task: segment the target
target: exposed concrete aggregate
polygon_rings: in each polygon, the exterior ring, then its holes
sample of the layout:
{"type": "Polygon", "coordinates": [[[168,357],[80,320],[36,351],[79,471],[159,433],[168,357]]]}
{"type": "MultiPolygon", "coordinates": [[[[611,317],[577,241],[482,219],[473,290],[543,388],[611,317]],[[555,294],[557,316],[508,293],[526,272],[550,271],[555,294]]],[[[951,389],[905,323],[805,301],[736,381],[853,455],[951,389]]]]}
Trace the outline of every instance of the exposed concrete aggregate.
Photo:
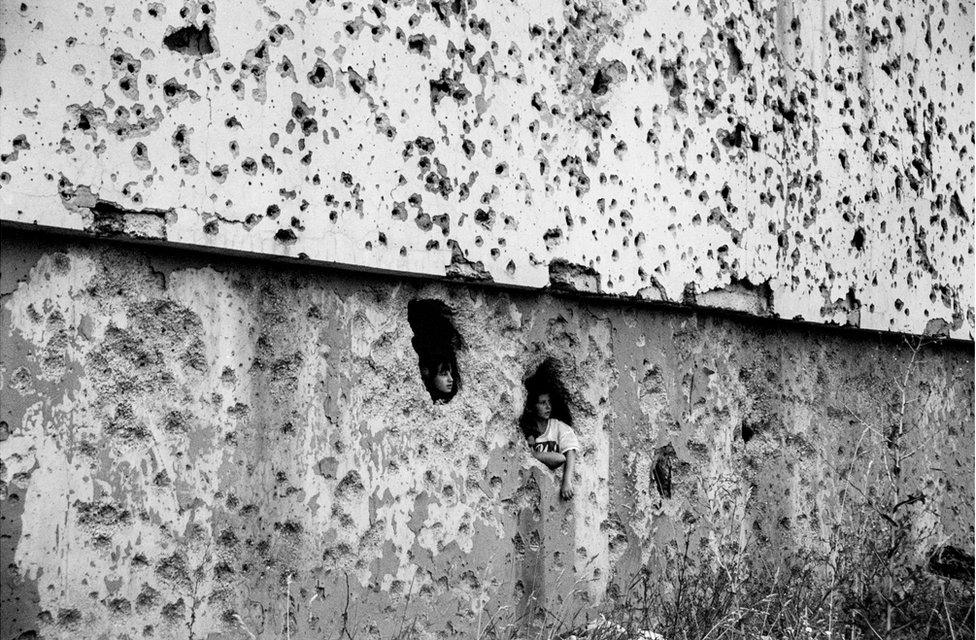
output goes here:
{"type": "Polygon", "coordinates": [[[2,219],[102,233],[97,214],[75,203],[80,192],[108,204],[123,217],[110,231],[197,245],[434,276],[468,277],[533,288],[561,286],[607,295],[671,301],[859,327],[972,338],[974,166],[973,4],[969,2],[639,2],[309,1],[186,2],[45,4],[26,3],[2,14],[0,197],[2,219]],[[150,225],[146,210],[173,212],[150,225]]]}
{"type": "MultiPolygon", "coordinates": [[[[720,532],[751,537],[772,556],[823,547],[843,498],[842,470],[863,432],[852,416],[882,420],[890,403],[886,384],[906,366],[908,354],[893,342],[725,319],[698,313],[582,302],[578,299],[240,262],[155,248],[139,249],[102,242],[79,246],[54,237],[6,233],[2,250],[0,461],[3,640],[20,637],[295,638],[334,636],[345,626],[356,638],[387,638],[412,625],[422,637],[471,637],[488,628],[532,627],[542,615],[538,607],[569,617],[621,597],[642,565],[659,572],[689,535],[695,548],[717,543],[720,532]],[[559,359],[581,445],[576,499],[560,502],[557,477],[531,459],[518,431],[525,379],[548,355],[559,359]],[[456,353],[465,385],[448,404],[433,404],[419,377],[406,308],[413,298],[448,302],[467,349],[456,353]]],[[[929,349],[910,379],[918,391],[910,446],[925,445],[902,472],[921,479],[930,495],[924,524],[933,538],[970,551],[973,533],[973,359],[971,349],[942,346],[929,349]]]]}

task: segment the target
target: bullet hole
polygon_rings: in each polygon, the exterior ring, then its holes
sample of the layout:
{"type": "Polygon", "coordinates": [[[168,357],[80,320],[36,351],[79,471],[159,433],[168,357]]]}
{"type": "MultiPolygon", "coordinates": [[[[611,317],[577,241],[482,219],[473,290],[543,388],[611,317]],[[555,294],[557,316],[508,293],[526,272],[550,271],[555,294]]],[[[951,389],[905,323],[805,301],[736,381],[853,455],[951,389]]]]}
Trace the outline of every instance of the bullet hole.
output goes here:
{"type": "Polygon", "coordinates": [[[865,242],[865,233],[864,229],[859,227],[859,228],[855,230],[851,243],[851,246],[855,248],[858,252],[859,251],[863,250],[865,242]]]}
{"type": "Polygon", "coordinates": [[[179,82],[174,78],[170,78],[162,85],[164,100],[171,106],[177,104],[187,97],[187,87],[179,82]]]}
{"type": "Polygon", "coordinates": [[[298,238],[295,232],[290,228],[281,228],[276,233],[274,237],[276,241],[286,245],[291,245],[297,242],[298,238]]]}
{"type": "Polygon", "coordinates": [[[475,222],[486,229],[491,229],[495,220],[495,211],[489,208],[487,211],[484,209],[480,208],[475,211],[474,218],[475,222]]]}
{"type": "Polygon", "coordinates": [[[204,24],[201,28],[191,25],[175,30],[163,38],[163,46],[171,50],[190,57],[202,57],[215,51],[211,36],[209,24],[204,24]]]}
{"type": "Polygon", "coordinates": [[[600,68],[595,75],[591,88],[591,92],[597,96],[602,96],[609,92],[611,85],[622,80],[626,75],[626,67],[620,60],[615,60],[600,68]]]}
{"type": "Polygon", "coordinates": [[[360,74],[350,67],[347,70],[348,81],[351,88],[356,94],[360,94],[364,90],[365,80],[360,74]]]}
{"type": "Polygon", "coordinates": [[[957,191],[952,194],[950,201],[950,212],[955,215],[961,218],[968,223],[970,219],[968,214],[963,206],[959,193],[957,191]]]}
{"type": "Polygon", "coordinates": [[[249,175],[255,175],[257,171],[257,162],[253,158],[247,157],[241,163],[241,167],[244,172],[249,175]]]}
{"type": "Polygon", "coordinates": [[[655,461],[651,473],[653,481],[659,496],[664,499],[670,499],[672,496],[672,474],[674,465],[676,458],[676,453],[674,447],[670,444],[658,449],[655,456],[655,461]]]}
{"type": "Polygon", "coordinates": [[[396,202],[392,210],[392,217],[400,221],[407,221],[408,215],[405,205],[401,202],[396,202]]]}
{"type": "Polygon", "coordinates": [[[178,164],[187,174],[194,175],[199,171],[199,162],[192,154],[184,154],[179,157],[178,164]]]}
{"type": "Polygon", "coordinates": [[[726,41],[726,45],[729,57],[729,71],[732,76],[738,75],[742,71],[743,67],[742,54],[736,43],[735,39],[729,36],[726,41]]]}
{"type": "Polygon", "coordinates": [[[208,235],[217,235],[219,230],[218,220],[211,220],[204,224],[203,229],[204,233],[208,235]]]}
{"type": "Polygon", "coordinates": [[[412,143],[423,153],[429,154],[433,152],[435,148],[435,143],[431,138],[423,136],[418,136],[412,143]]]}
{"type": "Polygon", "coordinates": [[[683,95],[687,87],[686,83],[678,74],[677,70],[680,66],[680,60],[676,63],[662,63],[661,68],[661,75],[666,88],[670,97],[668,106],[682,112],[686,111],[683,95]]]}
{"type": "Polygon", "coordinates": [[[243,128],[240,122],[235,116],[231,116],[225,120],[225,126],[228,128],[232,128],[236,127],[239,128],[243,128]]]}
{"type": "Polygon", "coordinates": [[[842,169],[846,171],[848,170],[848,156],[845,150],[841,150],[838,154],[838,156],[842,169]]]}
{"type": "Polygon", "coordinates": [[[317,120],[313,117],[314,113],[314,108],[309,107],[303,100],[301,94],[294,92],[292,94],[292,110],[291,114],[293,119],[300,124],[303,135],[307,137],[318,131],[317,120]]]}
{"type": "Polygon", "coordinates": [[[226,164],[213,167],[211,170],[211,175],[218,183],[222,183],[226,181],[228,174],[228,167],[226,164]]]}
{"type": "Polygon", "coordinates": [[[269,218],[273,219],[277,219],[280,214],[280,208],[277,204],[273,204],[268,206],[266,210],[266,214],[269,218]]]}
{"type": "Polygon", "coordinates": [[[262,218],[262,216],[252,213],[247,215],[245,219],[244,224],[245,229],[249,231],[255,227],[259,223],[262,218]]]}
{"type": "Polygon", "coordinates": [[[550,228],[543,235],[543,239],[546,245],[547,249],[552,250],[559,242],[562,237],[562,231],[558,228],[550,228]]]}
{"type": "Polygon", "coordinates": [[[333,86],[334,82],[334,78],[332,70],[326,62],[319,58],[316,61],[312,69],[307,76],[308,82],[317,88],[324,86],[333,86]]]}
{"type": "Polygon", "coordinates": [[[461,74],[459,70],[452,73],[450,69],[442,69],[438,79],[429,81],[430,94],[432,107],[436,107],[445,96],[449,97],[460,104],[464,104],[471,94],[460,81],[461,74]]]}
{"type": "Polygon", "coordinates": [[[135,144],[131,152],[131,156],[135,165],[139,168],[144,170],[149,168],[150,166],[147,149],[143,143],[140,142],[135,144]]]}
{"type": "Polygon", "coordinates": [[[268,38],[272,45],[278,45],[285,39],[293,39],[294,34],[291,28],[285,25],[278,25],[269,31],[268,38]]]}
{"type": "Polygon", "coordinates": [[[457,352],[466,349],[464,340],[454,324],[454,312],[445,302],[435,299],[414,299],[409,302],[407,310],[408,322],[413,332],[412,345],[418,357],[418,365],[422,382],[435,403],[445,403],[450,401],[461,388],[461,379],[457,359],[457,352]]]}
{"type": "Polygon", "coordinates": [[[741,122],[736,124],[732,132],[727,132],[723,129],[720,129],[718,133],[721,143],[728,148],[742,148],[745,140],[745,135],[747,132],[746,126],[741,122]]]}
{"type": "Polygon", "coordinates": [[[408,50],[415,53],[428,57],[430,56],[430,41],[424,34],[416,34],[409,37],[407,42],[408,50]]]}

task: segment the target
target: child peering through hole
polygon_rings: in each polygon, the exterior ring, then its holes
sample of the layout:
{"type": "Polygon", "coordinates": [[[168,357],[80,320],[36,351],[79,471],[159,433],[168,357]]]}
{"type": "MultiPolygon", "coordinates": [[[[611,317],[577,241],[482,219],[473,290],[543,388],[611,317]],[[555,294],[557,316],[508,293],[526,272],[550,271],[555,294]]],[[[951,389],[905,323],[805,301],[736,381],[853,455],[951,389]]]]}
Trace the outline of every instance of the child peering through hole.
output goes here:
{"type": "Polygon", "coordinates": [[[426,389],[435,403],[448,402],[453,398],[459,389],[461,382],[456,359],[453,354],[443,351],[438,352],[426,352],[419,357],[419,366],[422,380],[426,389]]]}
{"type": "Polygon", "coordinates": [[[526,381],[526,402],[519,423],[533,456],[552,470],[563,467],[560,495],[565,500],[573,499],[574,492],[573,482],[579,445],[578,439],[572,428],[572,419],[562,387],[555,374],[553,363],[548,359],[540,368],[538,372],[526,381]]]}
{"type": "Polygon", "coordinates": [[[466,348],[465,343],[460,333],[454,325],[454,312],[446,303],[436,299],[415,299],[408,302],[408,321],[413,332],[412,344],[417,355],[421,379],[433,402],[439,404],[450,402],[461,388],[461,378],[457,358],[457,352],[466,348]]]}

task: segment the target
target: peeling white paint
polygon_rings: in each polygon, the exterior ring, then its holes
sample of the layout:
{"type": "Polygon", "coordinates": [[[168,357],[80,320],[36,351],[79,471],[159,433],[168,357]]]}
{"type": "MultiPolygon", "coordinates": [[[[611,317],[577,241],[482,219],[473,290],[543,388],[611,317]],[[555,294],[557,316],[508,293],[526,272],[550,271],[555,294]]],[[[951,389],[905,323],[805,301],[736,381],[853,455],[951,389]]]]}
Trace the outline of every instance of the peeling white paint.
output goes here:
{"type": "Polygon", "coordinates": [[[863,4],[836,1],[698,4],[509,3],[243,2],[186,1],[119,6],[108,1],[62,7],[29,4],[3,12],[0,27],[7,53],[1,66],[2,220],[125,235],[431,276],[459,275],[532,288],[553,283],[608,295],[694,303],[811,321],[966,338],[973,337],[973,3],[863,4]],[[206,29],[210,35],[184,38],[182,53],[163,45],[179,29],[206,29]]]}

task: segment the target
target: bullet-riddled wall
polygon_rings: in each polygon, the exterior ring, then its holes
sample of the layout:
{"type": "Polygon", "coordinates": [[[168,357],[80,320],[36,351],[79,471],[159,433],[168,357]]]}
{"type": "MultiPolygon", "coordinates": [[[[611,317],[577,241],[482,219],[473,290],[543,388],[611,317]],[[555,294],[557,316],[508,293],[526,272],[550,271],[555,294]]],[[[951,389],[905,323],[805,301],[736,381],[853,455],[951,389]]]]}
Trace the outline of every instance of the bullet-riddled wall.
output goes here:
{"type": "Polygon", "coordinates": [[[738,2],[336,1],[332,0],[39,3],[12,3],[2,14],[0,212],[3,220],[129,236],[433,276],[458,276],[532,288],[567,287],[603,294],[737,309],[759,315],[971,339],[973,332],[973,3],[965,2],[742,1],[738,2]]]}
{"type": "Polygon", "coordinates": [[[895,339],[573,298],[341,272],[34,234],[8,232],[2,237],[1,450],[2,637],[296,638],[337,636],[390,638],[409,628],[413,637],[503,637],[548,615],[564,624],[624,596],[643,567],[665,585],[660,573],[690,534],[697,550],[748,540],[767,560],[825,547],[858,498],[849,488],[870,481],[861,471],[882,463],[870,430],[892,419],[892,380],[907,380],[911,389],[909,450],[917,451],[902,470],[908,484],[925,492],[911,540],[918,562],[941,543],[973,551],[973,362],[971,349],[941,344],[916,358],[895,339]],[[559,501],[555,476],[531,460],[516,426],[524,398],[523,379],[548,356],[559,360],[582,447],[575,499],[559,501]],[[468,348],[457,356],[464,386],[450,404],[433,404],[420,379],[407,314],[409,300],[428,298],[450,303],[468,348]]]}

